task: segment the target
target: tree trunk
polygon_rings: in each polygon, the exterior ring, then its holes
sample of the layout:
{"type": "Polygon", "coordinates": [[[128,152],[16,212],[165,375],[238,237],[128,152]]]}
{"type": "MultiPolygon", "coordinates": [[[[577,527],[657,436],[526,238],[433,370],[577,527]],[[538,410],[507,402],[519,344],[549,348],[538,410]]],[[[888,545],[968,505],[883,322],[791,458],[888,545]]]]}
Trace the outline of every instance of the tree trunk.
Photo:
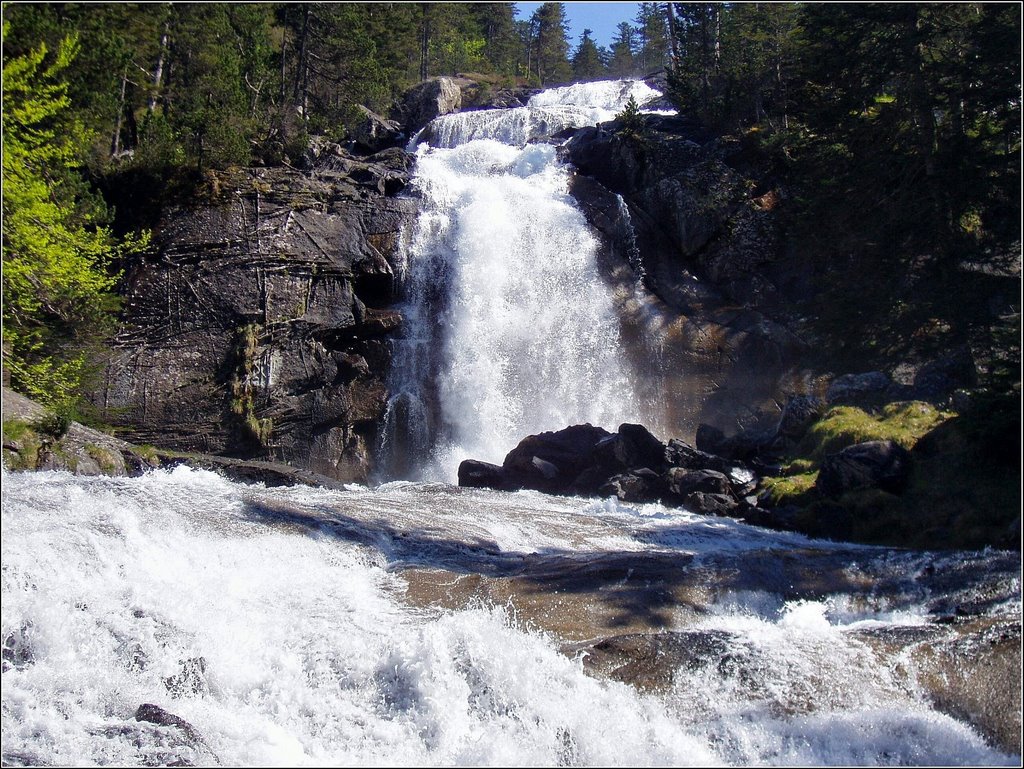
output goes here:
{"type": "Polygon", "coordinates": [[[670,1],[665,4],[669,30],[671,58],[672,57],[671,65],[673,69],[677,69],[679,65],[679,54],[677,33],[675,17],[673,5],[670,1]]]}
{"type": "Polygon", "coordinates": [[[170,20],[165,23],[161,37],[158,58],[153,77],[153,88],[147,103],[148,112],[152,114],[155,109],[162,84],[164,71],[166,53],[169,41],[169,34],[170,20]]]}
{"type": "Polygon", "coordinates": [[[117,118],[112,140],[111,149],[111,158],[115,157],[120,153],[121,147],[120,137],[122,128],[125,105],[127,78],[126,69],[122,74],[117,118]]]}

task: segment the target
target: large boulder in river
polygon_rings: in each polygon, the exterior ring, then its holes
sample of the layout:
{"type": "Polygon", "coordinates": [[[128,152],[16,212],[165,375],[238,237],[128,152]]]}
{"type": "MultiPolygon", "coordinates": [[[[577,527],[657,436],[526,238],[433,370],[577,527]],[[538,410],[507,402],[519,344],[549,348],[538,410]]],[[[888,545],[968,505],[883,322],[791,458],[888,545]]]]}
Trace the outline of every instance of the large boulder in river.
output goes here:
{"type": "Polygon", "coordinates": [[[824,496],[836,498],[849,491],[871,488],[877,488],[894,493],[902,491],[909,475],[911,461],[909,453],[893,441],[870,441],[850,446],[837,453],[826,455],[822,462],[815,487],[824,496]]]}
{"type": "Polygon", "coordinates": [[[458,470],[458,485],[463,487],[500,489],[503,485],[504,474],[501,466],[473,459],[467,459],[460,463],[458,470]]]}
{"type": "Polygon", "coordinates": [[[94,399],[103,417],[131,442],[189,451],[287,463],[342,481],[366,481],[372,469],[372,449],[387,401],[386,378],[390,360],[388,341],[402,321],[396,309],[396,275],[404,261],[400,246],[416,219],[417,201],[394,197],[408,182],[409,157],[397,147],[363,159],[334,148],[317,156],[310,171],[281,168],[243,169],[210,174],[205,195],[164,211],[154,241],[155,251],[130,266],[126,273],[124,324],[115,341],[114,353],[94,399]]]}
{"type": "MultiPolygon", "coordinates": [[[[550,493],[567,493],[585,470],[592,469],[596,461],[596,453],[600,443],[611,438],[612,434],[602,428],[588,424],[567,427],[555,432],[545,432],[527,437],[506,456],[502,468],[506,488],[517,489],[533,489],[550,493]]],[[[595,491],[601,481],[595,476],[593,485],[595,491]]]]}
{"type": "Polygon", "coordinates": [[[462,81],[447,77],[435,77],[418,84],[404,94],[400,108],[400,112],[407,134],[412,135],[436,117],[458,111],[462,108],[462,81]]]}

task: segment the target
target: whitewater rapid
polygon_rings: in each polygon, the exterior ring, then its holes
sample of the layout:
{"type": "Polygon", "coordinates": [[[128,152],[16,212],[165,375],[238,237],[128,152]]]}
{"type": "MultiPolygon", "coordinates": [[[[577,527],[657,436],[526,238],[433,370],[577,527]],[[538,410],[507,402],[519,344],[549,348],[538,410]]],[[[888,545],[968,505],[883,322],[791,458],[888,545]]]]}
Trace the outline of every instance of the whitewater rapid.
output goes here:
{"type": "Polygon", "coordinates": [[[554,144],[531,141],[566,130],[613,119],[631,97],[641,104],[661,95],[641,81],[606,81],[551,89],[534,95],[526,108],[464,112],[436,118],[425,130],[426,140],[418,146],[414,185],[423,202],[404,277],[404,336],[396,344],[389,390],[391,394],[380,451],[386,477],[455,480],[458,464],[467,457],[498,463],[526,435],[587,422],[613,429],[623,422],[653,423],[650,396],[643,394],[623,346],[616,300],[598,265],[599,241],[568,192],[569,168],[559,161],[554,144]]]}
{"type": "MultiPolygon", "coordinates": [[[[85,478],[52,472],[3,474],[3,755],[5,764],[154,765],[182,759],[197,765],[418,765],[1019,764],[1019,758],[991,749],[973,728],[943,714],[852,631],[880,625],[918,629],[929,623],[937,596],[883,587],[888,573],[920,574],[930,557],[824,543],[664,508],[408,483],[340,491],[238,484],[184,467],[133,478],[85,478]],[[673,628],[724,640],[728,647],[707,666],[679,669],[669,690],[652,693],[586,674],[587,653],[572,653],[547,624],[559,620],[528,610],[535,561],[549,593],[574,584],[579,602],[601,603],[616,586],[597,573],[590,593],[578,580],[579,566],[627,556],[638,570],[663,558],[724,574],[721,558],[753,564],[790,553],[827,564],[840,555],[860,580],[877,580],[859,598],[841,593],[800,600],[763,590],[724,589],[697,611],[657,620],[673,628]],[[475,599],[450,609],[412,595],[422,574],[443,574],[448,587],[475,576],[522,587],[504,603],[475,599]],[[193,730],[136,721],[133,714],[146,702],[186,720],[193,730]]],[[[993,614],[1020,612],[1019,580],[993,614]]],[[[972,556],[981,565],[1001,562],[996,556],[972,556]]]]}

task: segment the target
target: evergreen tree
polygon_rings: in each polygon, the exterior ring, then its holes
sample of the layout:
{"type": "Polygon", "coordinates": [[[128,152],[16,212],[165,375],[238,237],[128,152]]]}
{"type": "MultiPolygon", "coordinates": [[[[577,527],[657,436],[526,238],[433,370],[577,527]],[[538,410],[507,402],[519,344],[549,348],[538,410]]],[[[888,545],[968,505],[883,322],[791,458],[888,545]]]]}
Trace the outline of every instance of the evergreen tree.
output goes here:
{"type": "Polygon", "coordinates": [[[668,62],[669,43],[667,23],[667,17],[657,3],[641,3],[635,20],[637,45],[636,56],[636,65],[640,74],[646,75],[665,68],[668,62]]]}
{"type": "Polygon", "coordinates": [[[611,76],[621,78],[635,76],[637,68],[633,53],[636,48],[636,34],[634,28],[627,22],[622,22],[618,24],[616,36],[611,47],[611,58],[608,69],[611,76]]]}
{"type": "Polygon", "coordinates": [[[568,82],[572,76],[572,68],[568,57],[569,45],[567,37],[567,23],[565,17],[564,4],[559,2],[546,2],[536,11],[531,19],[533,34],[532,38],[533,64],[538,81],[542,85],[556,84],[568,82]]]}
{"type": "Polygon", "coordinates": [[[584,29],[577,49],[573,56],[572,63],[574,80],[583,82],[602,79],[606,73],[598,48],[591,37],[592,31],[588,29],[584,29]]]}

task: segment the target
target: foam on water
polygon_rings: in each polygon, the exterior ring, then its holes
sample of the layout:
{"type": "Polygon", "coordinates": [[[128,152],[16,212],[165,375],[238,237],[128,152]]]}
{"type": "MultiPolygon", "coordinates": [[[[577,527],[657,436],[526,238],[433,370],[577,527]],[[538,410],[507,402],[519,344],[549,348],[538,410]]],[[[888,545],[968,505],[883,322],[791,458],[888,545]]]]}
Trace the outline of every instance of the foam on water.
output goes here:
{"type": "Polygon", "coordinates": [[[429,528],[451,539],[488,536],[518,548],[546,521],[568,514],[574,526],[549,531],[544,548],[623,539],[626,519],[657,524],[665,519],[536,495],[464,494],[441,485],[391,484],[386,490],[265,489],[228,482],[209,473],[181,468],[133,479],[77,478],[65,473],[3,474],[3,749],[6,762],[146,765],[184,759],[200,765],[614,765],[1015,763],[1017,759],[989,749],[974,732],[896,687],[865,647],[841,629],[824,603],[789,603],[761,616],[738,606],[707,615],[696,628],[728,634],[733,651],[706,669],[680,673],[673,691],[658,697],[584,675],[581,660],[558,653],[556,638],[523,628],[505,608],[481,605],[458,611],[413,609],[401,601],[403,582],[374,527],[393,525],[393,540],[429,528]],[[199,737],[190,737],[175,727],[136,722],[132,716],[142,703],[154,703],[190,722],[199,737]],[[356,536],[336,536],[341,523],[364,527],[356,536]],[[478,511],[479,527],[466,525],[467,508],[478,511]]]}

